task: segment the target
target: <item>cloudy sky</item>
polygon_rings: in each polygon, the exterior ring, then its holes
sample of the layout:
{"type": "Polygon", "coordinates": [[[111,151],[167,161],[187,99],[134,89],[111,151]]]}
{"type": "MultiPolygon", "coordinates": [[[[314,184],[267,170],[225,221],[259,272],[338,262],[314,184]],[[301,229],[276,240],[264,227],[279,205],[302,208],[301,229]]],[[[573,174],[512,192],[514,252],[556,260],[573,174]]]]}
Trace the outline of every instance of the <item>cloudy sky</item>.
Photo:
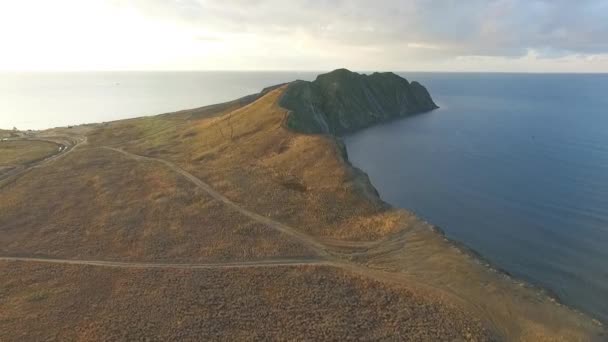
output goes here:
{"type": "Polygon", "coordinates": [[[326,70],[343,67],[359,70],[394,70],[566,72],[608,72],[608,1],[604,0],[358,0],[351,1],[327,0],[0,0],[0,70],[268,70],[326,70]]]}

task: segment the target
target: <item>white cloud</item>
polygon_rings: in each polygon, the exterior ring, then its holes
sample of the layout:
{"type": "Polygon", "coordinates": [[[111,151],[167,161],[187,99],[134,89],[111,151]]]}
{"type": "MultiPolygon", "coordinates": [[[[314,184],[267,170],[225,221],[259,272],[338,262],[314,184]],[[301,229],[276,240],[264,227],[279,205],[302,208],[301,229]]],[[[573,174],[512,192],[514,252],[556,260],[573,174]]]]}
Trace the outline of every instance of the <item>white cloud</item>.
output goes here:
{"type": "Polygon", "coordinates": [[[409,48],[418,49],[440,50],[441,48],[442,47],[432,44],[425,43],[411,42],[412,43],[407,43],[407,47],[409,48]]]}
{"type": "Polygon", "coordinates": [[[608,20],[608,3],[600,0],[583,0],[576,3],[564,0],[472,0],[467,2],[448,0],[412,0],[340,1],[320,0],[298,1],[260,0],[251,1],[233,0],[55,0],[0,0],[0,70],[65,70],[236,69],[271,69],[324,70],[340,67],[368,70],[495,70],[608,71],[605,59],[608,48],[608,20]]]}

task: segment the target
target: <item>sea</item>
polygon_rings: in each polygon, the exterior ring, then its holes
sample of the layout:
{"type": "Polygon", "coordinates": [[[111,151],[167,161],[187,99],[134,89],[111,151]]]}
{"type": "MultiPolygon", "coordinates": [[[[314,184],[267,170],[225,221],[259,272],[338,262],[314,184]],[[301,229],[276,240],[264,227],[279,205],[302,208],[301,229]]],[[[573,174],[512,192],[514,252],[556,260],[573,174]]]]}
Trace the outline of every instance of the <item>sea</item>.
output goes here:
{"type": "MultiPolygon", "coordinates": [[[[427,87],[440,109],[369,128],[344,138],[351,162],[366,172],[384,200],[394,206],[408,209],[445,231],[447,236],[472,248],[495,265],[516,277],[545,288],[557,295],[562,302],[587,313],[601,321],[608,322],[608,74],[425,73],[404,72],[399,74],[409,80],[417,80],[427,87]]],[[[163,113],[226,101],[257,92],[265,87],[298,79],[313,80],[319,72],[106,72],[102,73],[0,73],[0,128],[37,129],[114,120],[163,113]]]]}

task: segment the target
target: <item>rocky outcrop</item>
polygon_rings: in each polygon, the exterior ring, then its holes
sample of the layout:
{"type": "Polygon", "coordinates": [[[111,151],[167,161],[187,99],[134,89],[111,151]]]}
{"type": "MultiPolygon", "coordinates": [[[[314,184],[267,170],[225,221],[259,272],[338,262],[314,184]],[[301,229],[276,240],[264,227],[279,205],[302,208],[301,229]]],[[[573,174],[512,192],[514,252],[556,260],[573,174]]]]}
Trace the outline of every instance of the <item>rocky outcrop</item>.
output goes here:
{"type": "Polygon", "coordinates": [[[302,133],[343,135],[382,122],[418,113],[429,111],[437,108],[426,88],[417,82],[409,82],[405,79],[391,72],[381,73],[374,73],[370,75],[360,74],[344,69],[340,69],[318,76],[314,82],[300,81],[295,81],[288,86],[281,100],[281,105],[291,111],[286,122],[289,128],[302,133]]]}

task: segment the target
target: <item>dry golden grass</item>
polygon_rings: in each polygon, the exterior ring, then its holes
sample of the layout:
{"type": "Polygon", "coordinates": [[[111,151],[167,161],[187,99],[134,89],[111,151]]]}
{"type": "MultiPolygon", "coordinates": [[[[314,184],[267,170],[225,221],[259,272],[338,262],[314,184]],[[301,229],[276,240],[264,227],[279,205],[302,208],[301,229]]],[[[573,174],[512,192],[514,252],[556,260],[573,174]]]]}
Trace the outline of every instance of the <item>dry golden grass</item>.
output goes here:
{"type": "Polygon", "coordinates": [[[62,341],[118,341],[148,340],[157,341],[244,340],[373,340],[384,339],[406,341],[487,341],[492,337],[479,322],[462,313],[457,307],[421,296],[403,287],[387,284],[334,268],[313,266],[203,270],[127,270],[77,266],[56,266],[0,262],[0,340],[38,341],[52,339],[62,341]]]}
{"type": "Polygon", "coordinates": [[[22,255],[109,260],[158,260],[185,261],[243,260],[291,256],[307,256],[312,254],[307,248],[275,231],[234,212],[194,187],[179,175],[156,163],[135,161],[115,152],[102,149],[79,149],[45,167],[32,170],[17,181],[0,190],[0,252],[4,255],[22,255]]]}
{"type": "Polygon", "coordinates": [[[59,147],[58,145],[50,142],[42,141],[36,141],[20,140],[12,141],[0,141],[0,166],[19,165],[31,163],[45,158],[57,152],[59,147]]]}
{"type": "Polygon", "coordinates": [[[176,124],[170,117],[140,119],[108,125],[91,135],[89,140],[92,145],[104,145],[121,146],[134,153],[171,160],[198,177],[206,181],[229,198],[253,211],[296,227],[315,236],[357,240],[374,240],[398,230],[398,225],[384,224],[381,230],[367,225],[368,221],[381,221],[383,217],[396,215],[374,198],[361,197],[362,189],[368,183],[360,181],[361,175],[343,162],[342,152],[332,137],[296,134],[282,126],[287,111],[277,105],[282,89],[270,93],[254,103],[220,116],[176,124]],[[130,130],[137,132],[134,139],[128,139],[130,130]]]}

